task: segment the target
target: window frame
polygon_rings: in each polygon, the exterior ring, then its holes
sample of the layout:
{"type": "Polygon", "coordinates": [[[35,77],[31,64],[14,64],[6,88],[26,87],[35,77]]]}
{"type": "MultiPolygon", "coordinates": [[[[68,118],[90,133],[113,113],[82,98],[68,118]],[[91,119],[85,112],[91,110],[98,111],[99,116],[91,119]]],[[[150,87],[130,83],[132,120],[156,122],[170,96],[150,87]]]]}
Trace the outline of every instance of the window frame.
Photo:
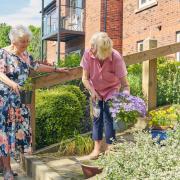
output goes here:
{"type": "Polygon", "coordinates": [[[154,3],[157,3],[157,0],[146,0],[146,2],[144,3],[142,3],[142,0],[138,0],[138,3],[139,9],[143,8],[150,5],[154,3]]]}
{"type": "MultiPolygon", "coordinates": [[[[180,42],[180,31],[177,31],[176,34],[176,41],[177,43],[180,42]]],[[[179,63],[180,61],[180,52],[177,52],[176,55],[176,59],[179,63]]]]}
{"type": "Polygon", "coordinates": [[[139,40],[141,41],[137,41],[137,52],[142,52],[144,49],[144,43],[143,45],[144,40],[139,40]],[[140,45],[141,46],[142,44],[142,51],[141,49],[140,45]]]}

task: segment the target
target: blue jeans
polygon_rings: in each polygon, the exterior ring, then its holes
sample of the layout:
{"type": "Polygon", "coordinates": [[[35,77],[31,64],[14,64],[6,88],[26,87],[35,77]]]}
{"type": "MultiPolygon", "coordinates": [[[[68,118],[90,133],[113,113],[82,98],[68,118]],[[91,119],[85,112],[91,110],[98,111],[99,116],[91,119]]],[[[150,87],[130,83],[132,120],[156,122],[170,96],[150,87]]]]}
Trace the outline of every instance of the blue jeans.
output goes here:
{"type": "Polygon", "coordinates": [[[113,127],[113,119],[110,112],[109,111],[109,107],[108,102],[103,101],[99,101],[98,104],[100,108],[100,116],[98,117],[94,117],[93,122],[93,129],[92,136],[93,140],[102,140],[103,136],[103,126],[104,126],[106,142],[108,144],[112,144],[113,140],[115,140],[115,131],[113,127]]]}

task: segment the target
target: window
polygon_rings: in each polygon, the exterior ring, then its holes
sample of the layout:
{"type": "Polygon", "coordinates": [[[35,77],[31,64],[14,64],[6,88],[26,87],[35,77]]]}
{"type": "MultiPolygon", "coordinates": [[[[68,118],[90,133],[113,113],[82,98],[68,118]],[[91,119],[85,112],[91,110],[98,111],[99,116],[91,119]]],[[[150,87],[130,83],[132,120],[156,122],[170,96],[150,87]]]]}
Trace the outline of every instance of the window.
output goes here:
{"type": "Polygon", "coordinates": [[[150,5],[155,2],[158,2],[155,0],[139,0],[139,8],[142,8],[146,6],[150,5]]]}
{"type": "MultiPolygon", "coordinates": [[[[180,31],[176,33],[176,36],[177,42],[180,42],[180,31]]],[[[177,61],[179,61],[180,63],[180,52],[177,52],[176,57],[177,61]]]]}
{"type": "Polygon", "coordinates": [[[138,41],[137,44],[137,51],[139,52],[143,51],[143,39],[142,41],[138,41]]]}

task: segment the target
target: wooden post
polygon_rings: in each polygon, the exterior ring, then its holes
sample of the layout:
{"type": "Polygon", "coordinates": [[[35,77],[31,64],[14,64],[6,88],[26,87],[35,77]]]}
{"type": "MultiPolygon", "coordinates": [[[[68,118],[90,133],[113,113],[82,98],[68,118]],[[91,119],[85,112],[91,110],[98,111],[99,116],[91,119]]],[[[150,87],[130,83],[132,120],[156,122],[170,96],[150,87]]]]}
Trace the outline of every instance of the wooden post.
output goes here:
{"type": "MultiPolygon", "coordinates": [[[[145,61],[143,62],[142,77],[142,87],[143,93],[147,100],[147,109],[148,111],[153,109],[156,108],[157,102],[157,59],[153,59],[151,60],[145,61]]],[[[143,43],[144,47],[144,50],[147,50],[158,47],[157,46],[157,40],[153,40],[148,38],[149,39],[145,39],[143,43]]]]}
{"type": "Polygon", "coordinates": [[[32,97],[31,110],[31,122],[32,136],[32,150],[35,151],[35,143],[36,145],[35,138],[35,128],[36,124],[35,117],[35,86],[33,86],[33,93],[32,97]]]}

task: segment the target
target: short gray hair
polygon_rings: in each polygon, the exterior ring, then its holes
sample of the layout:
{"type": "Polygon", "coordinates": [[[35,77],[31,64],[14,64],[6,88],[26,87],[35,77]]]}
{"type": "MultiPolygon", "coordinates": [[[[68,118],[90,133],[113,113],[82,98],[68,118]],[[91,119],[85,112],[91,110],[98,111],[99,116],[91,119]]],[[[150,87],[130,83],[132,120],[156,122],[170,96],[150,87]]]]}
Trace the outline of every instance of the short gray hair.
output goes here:
{"type": "Polygon", "coordinates": [[[90,39],[91,48],[93,48],[97,51],[96,56],[98,58],[101,60],[103,60],[111,55],[113,47],[113,43],[111,39],[110,38],[107,33],[103,32],[98,32],[92,35],[91,40],[90,39]]]}
{"type": "Polygon", "coordinates": [[[13,27],[12,27],[11,31],[10,29],[9,37],[11,41],[11,42],[15,42],[19,40],[19,39],[25,37],[23,36],[28,36],[29,40],[31,40],[32,36],[32,32],[26,27],[22,25],[18,25],[13,27]]]}

